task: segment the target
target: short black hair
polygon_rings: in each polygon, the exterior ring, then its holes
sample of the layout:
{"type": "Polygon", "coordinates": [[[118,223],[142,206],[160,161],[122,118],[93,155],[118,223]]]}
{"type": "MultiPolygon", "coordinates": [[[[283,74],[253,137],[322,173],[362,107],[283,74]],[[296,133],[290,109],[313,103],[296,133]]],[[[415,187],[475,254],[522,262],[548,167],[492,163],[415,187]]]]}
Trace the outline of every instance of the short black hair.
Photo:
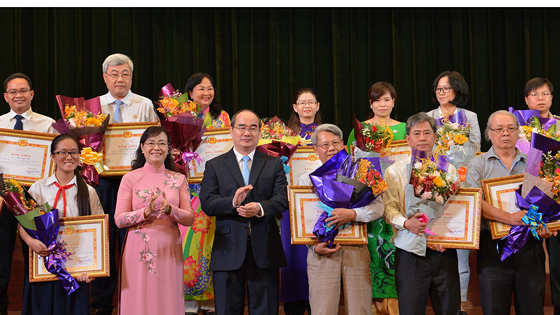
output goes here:
{"type": "Polygon", "coordinates": [[[530,80],[525,84],[524,91],[524,97],[528,97],[529,93],[530,93],[545,85],[547,85],[550,90],[551,94],[553,93],[553,86],[551,82],[546,78],[537,77],[530,80]]]}
{"type": "Polygon", "coordinates": [[[7,92],[8,83],[12,80],[14,79],[21,78],[25,79],[28,83],[30,90],[32,90],[32,83],[30,78],[26,75],[22,73],[15,73],[11,75],[4,81],[4,91],[7,92]]]}
{"type": "Polygon", "coordinates": [[[459,72],[453,71],[444,71],[434,80],[432,88],[432,100],[435,105],[440,105],[437,99],[436,90],[439,80],[444,77],[448,77],[449,85],[454,91],[456,95],[454,99],[450,103],[459,107],[463,107],[467,102],[469,98],[469,88],[466,82],[463,77],[459,72]]]}
{"type": "Polygon", "coordinates": [[[250,109],[242,109],[237,112],[231,117],[231,127],[233,128],[235,125],[236,119],[238,114],[239,114],[246,111],[253,113],[257,118],[259,122],[259,126],[257,127],[261,128],[262,126],[262,121],[257,113],[250,109]]]}

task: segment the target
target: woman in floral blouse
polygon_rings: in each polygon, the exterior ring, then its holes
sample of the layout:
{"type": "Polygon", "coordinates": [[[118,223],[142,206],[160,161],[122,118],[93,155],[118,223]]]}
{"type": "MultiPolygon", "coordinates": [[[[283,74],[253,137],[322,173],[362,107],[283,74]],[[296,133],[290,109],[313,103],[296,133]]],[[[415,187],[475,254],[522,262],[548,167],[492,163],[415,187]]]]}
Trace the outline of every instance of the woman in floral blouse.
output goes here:
{"type": "MultiPolygon", "coordinates": [[[[214,295],[212,275],[208,267],[210,263],[215,227],[215,217],[209,217],[201,210],[199,197],[200,183],[189,184],[189,189],[193,205],[195,220],[191,227],[180,227],[182,239],[184,263],[185,314],[197,314],[200,309],[206,314],[214,314],[214,295]]],[[[212,78],[207,73],[196,73],[190,77],[185,88],[185,93],[188,93],[190,99],[196,102],[203,110],[199,117],[204,119],[206,130],[224,128],[230,129],[230,119],[228,113],[222,109],[216,100],[216,87],[212,78]]]]}
{"type": "Polygon", "coordinates": [[[119,307],[120,314],[172,314],[179,315],[184,313],[183,294],[183,259],[180,234],[178,224],[188,226],[192,224],[194,219],[186,177],[175,171],[175,164],[169,153],[169,135],[163,127],[150,127],[143,133],[132,167],[132,171],[123,177],[118,193],[115,216],[115,222],[119,229],[129,228],[122,252],[119,307]]]}

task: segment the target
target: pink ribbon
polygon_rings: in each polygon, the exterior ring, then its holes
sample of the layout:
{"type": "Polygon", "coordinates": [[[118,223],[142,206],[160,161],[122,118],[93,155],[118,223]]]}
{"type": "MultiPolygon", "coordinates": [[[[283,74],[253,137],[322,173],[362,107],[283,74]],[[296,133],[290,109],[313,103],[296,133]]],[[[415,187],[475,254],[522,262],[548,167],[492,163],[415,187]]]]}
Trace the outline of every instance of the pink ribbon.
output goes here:
{"type": "Polygon", "coordinates": [[[175,89],[173,87],[169,82],[168,84],[161,88],[159,95],[161,97],[169,97],[175,93],[175,89]]]}
{"type": "MultiPolygon", "coordinates": [[[[422,214],[422,216],[418,218],[419,222],[424,223],[428,223],[429,219],[426,215],[427,214],[422,214]]],[[[425,233],[432,235],[438,235],[434,233],[427,228],[425,229],[425,233]]]]}

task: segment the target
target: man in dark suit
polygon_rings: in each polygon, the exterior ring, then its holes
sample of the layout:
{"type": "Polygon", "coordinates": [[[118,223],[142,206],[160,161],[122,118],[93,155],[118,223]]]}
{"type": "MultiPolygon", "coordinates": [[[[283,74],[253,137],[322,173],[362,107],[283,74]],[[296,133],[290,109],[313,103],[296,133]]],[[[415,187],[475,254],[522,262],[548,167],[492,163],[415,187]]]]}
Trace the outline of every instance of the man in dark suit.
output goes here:
{"type": "Polygon", "coordinates": [[[279,268],[287,265],[275,217],[288,208],[286,176],[281,160],[257,151],[261,122],[257,114],[250,110],[241,110],[232,116],[230,132],[235,146],[229,151],[207,162],[201,186],[200,197],[202,209],[207,215],[216,217],[216,228],[210,267],[214,274],[214,282],[216,313],[222,315],[244,314],[245,286],[247,283],[249,310],[250,314],[278,314],[279,302],[279,268]]]}

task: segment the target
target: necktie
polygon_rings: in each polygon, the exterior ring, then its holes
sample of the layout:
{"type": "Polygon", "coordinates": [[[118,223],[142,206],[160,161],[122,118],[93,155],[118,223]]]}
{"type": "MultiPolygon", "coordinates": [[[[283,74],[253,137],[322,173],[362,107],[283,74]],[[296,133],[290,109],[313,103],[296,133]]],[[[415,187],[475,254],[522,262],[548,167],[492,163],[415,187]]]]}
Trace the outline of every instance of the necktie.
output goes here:
{"type": "Polygon", "coordinates": [[[63,186],[59,186],[61,185],[57,182],[54,183],[59,189],[55,197],[53,208],[54,209],[56,209],[57,203],[61,193],[62,193],[63,200],[64,206],[64,217],[66,217],[66,206],[67,202],[66,201],[66,197],[65,190],[70,188],[74,186],[76,184],[70,184],[63,186]]]}
{"type": "Polygon", "coordinates": [[[13,129],[16,130],[23,130],[23,124],[22,122],[23,116],[19,115],[15,115],[16,120],[17,120],[15,124],[13,129]]]}
{"type": "Polygon", "coordinates": [[[122,123],[122,121],[121,106],[123,102],[121,100],[117,100],[115,101],[116,107],[113,117],[113,122],[116,123],[122,123]]]}
{"type": "Polygon", "coordinates": [[[250,169],[249,171],[248,163],[250,159],[250,157],[248,156],[243,156],[242,161],[243,159],[244,163],[242,169],[242,175],[244,179],[245,185],[248,185],[249,181],[250,169]]]}

